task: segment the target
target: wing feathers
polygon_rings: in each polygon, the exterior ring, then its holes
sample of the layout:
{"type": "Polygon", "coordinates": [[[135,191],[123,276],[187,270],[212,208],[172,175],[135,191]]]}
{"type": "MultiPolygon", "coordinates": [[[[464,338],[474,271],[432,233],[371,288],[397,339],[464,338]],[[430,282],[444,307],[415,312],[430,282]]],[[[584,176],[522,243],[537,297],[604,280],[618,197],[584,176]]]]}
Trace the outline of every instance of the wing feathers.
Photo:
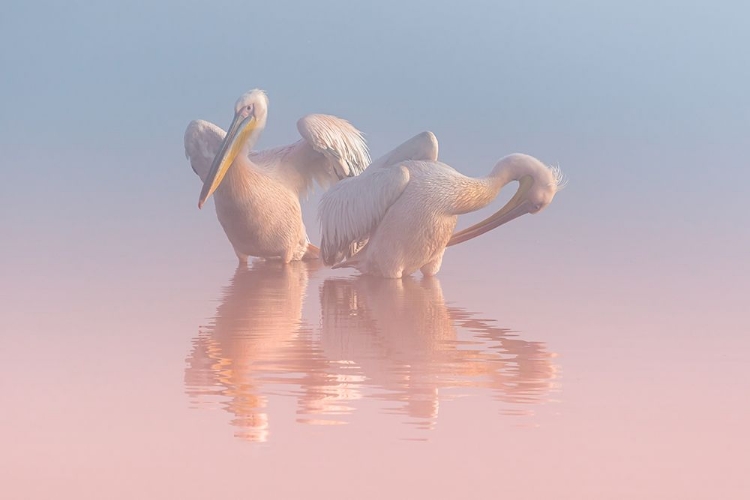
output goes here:
{"type": "Polygon", "coordinates": [[[359,175],[370,164],[370,157],[366,143],[360,131],[345,120],[331,115],[312,114],[302,117],[297,123],[297,127],[300,134],[315,151],[322,154],[329,160],[338,179],[359,175]]]}
{"type": "Polygon", "coordinates": [[[331,265],[349,257],[360,248],[361,244],[379,223],[387,211],[403,192],[409,181],[409,172],[407,167],[396,165],[357,177],[343,180],[331,188],[321,199],[319,210],[322,231],[321,254],[325,263],[331,265]]]}
{"type": "Polygon", "coordinates": [[[221,128],[209,122],[202,120],[194,120],[188,126],[185,132],[184,137],[185,154],[190,161],[192,168],[197,175],[204,181],[208,174],[216,153],[219,151],[221,143],[226,134],[221,128]]]}
{"type": "Polygon", "coordinates": [[[401,195],[409,182],[409,170],[399,163],[409,160],[436,161],[438,156],[438,141],[432,132],[426,131],[415,136],[373,162],[361,176],[341,181],[329,190],[320,201],[319,212],[322,233],[321,254],[324,261],[327,265],[337,264],[355,254],[361,248],[377,225],[381,222],[387,211],[401,195]]]}
{"type": "Polygon", "coordinates": [[[426,131],[417,135],[406,141],[388,153],[373,161],[369,168],[371,170],[396,164],[403,161],[413,160],[418,161],[436,161],[438,157],[438,142],[436,137],[431,131],[426,131]]]}

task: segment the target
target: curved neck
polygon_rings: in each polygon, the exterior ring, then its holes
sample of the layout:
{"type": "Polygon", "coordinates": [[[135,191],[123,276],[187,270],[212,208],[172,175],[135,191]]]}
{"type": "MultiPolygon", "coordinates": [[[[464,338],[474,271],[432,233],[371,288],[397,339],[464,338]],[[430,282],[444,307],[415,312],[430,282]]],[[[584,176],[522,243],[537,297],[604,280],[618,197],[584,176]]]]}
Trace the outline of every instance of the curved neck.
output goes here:
{"type": "Polygon", "coordinates": [[[526,155],[518,154],[512,154],[501,159],[497,163],[490,174],[485,178],[490,187],[493,192],[493,200],[503,187],[514,181],[520,181],[526,177],[530,177],[535,183],[540,180],[540,173],[539,168],[541,164],[536,160],[526,155]]]}
{"type": "Polygon", "coordinates": [[[480,196],[474,196],[476,209],[481,208],[493,200],[504,186],[513,181],[519,181],[519,188],[509,202],[494,214],[480,222],[468,228],[453,234],[446,246],[451,246],[474,238],[524,214],[529,212],[526,197],[531,186],[539,180],[540,168],[546,168],[537,160],[527,155],[515,154],[501,159],[495,166],[489,176],[473,181],[481,186],[479,190],[480,196]]]}
{"type": "Polygon", "coordinates": [[[489,175],[485,177],[477,179],[467,178],[468,185],[461,186],[458,195],[455,206],[455,214],[463,214],[475,211],[485,207],[491,203],[498,195],[504,186],[514,181],[518,181],[520,178],[529,173],[527,168],[523,168],[523,164],[512,161],[507,157],[500,160],[495,166],[489,175]]]}
{"type": "Polygon", "coordinates": [[[532,175],[532,169],[529,164],[518,160],[514,156],[506,157],[497,162],[497,163],[487,178],[491,182],[495,185],[498,192],[503,187],[513,181],[518,181],[523,177],[527,175],[532,175]]]}

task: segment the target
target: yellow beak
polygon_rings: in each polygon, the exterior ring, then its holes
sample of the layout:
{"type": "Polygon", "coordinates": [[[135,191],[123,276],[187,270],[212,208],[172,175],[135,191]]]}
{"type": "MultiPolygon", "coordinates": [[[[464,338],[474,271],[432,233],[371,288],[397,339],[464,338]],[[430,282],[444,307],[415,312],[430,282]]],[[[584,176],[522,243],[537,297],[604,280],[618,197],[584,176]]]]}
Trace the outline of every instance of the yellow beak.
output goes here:
{"type": "Polygon", "coordinates": [[[236,113],[234,118],[218,152],[215,157],[208,175],[205,180],[199,197],[198,208],[202,208],[207,199],[213,194],[220,184],[250,135],[257,126],[257,121],[253,114],[245,119],[240,113],[236,113]]]}
{"type": "Polygon", "coordinates": [[[480,222],[454,234],[446,246],[450,246],[467,241],[498,227],[520,216],[530,212],[531,208],[531,204],[525,197],[534,182],[531,176],[524,176],[519,181],[519,187],[517,191],[510,201],[497,212],[486,219],[480,222]]]}

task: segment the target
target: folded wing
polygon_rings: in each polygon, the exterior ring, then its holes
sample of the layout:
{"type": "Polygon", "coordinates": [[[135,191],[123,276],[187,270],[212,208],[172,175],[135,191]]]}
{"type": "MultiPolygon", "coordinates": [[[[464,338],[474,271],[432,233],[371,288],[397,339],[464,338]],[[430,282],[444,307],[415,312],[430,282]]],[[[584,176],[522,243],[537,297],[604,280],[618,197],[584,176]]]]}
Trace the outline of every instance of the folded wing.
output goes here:
{"type": "Polygon", "coordinates": [[[409,181],[409,169],[399,163],[410,160],[433,161],[437,159],[438,147],[437,140],[432,132],[423,132],[373,162],[362,175],[341,181],[330,189],[321,199],[319,210],[322,234],[321,247],[321,255],[326,265],[332,265],[352,256],[364,243],[383,218],[390,207],[401,196],[409,181]]]}
{"type": "Polygon", "coordinates": [[[185,153],[191,164],[193,170],[200,177],[201,181],[205,181],[215,156],[219,150],[221,143],[227,133],[215,124],[202,120],[194,120],[188,126],[184,135],[184,139],[185,153]]]}

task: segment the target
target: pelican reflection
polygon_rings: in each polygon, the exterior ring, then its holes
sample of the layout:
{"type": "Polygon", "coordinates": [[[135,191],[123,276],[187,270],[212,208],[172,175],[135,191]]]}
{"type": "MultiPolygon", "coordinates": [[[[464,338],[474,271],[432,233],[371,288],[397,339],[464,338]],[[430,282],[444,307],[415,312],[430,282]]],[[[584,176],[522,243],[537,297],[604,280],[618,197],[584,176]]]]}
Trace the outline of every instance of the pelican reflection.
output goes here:
{"type": "Polygon", "coordinates": [[[543,402],[549,393],[556,375],[555,354],[548,352],[544,343],[523,340],[508,330],[495,326],[493,321],[476,318],[465,310],[446,305],[438,278],[387,280],[364,276],[351,279],[328,279],[321,288],[323,353],[329,359],[347,360],[360,368],[368,386],[372,388],[372,397],[382,398],[396,404],[394,411],[408,416],[423,428],[432,428],[437,420],[440,402],[462,393],[461,388],[481,388],[491,391],[495,398],[505,404],[504,413],[518,412],[521,406],[543,402]]]}
{"type": "Polygon", "coordinates": [[[304,335],[302,320],[302,307],[309,274],[318,265],[313,262],[297,262],[286,264],[276,261],[255,261],[250,268],[239,266],[225,290],[212,323],[200,329],[198,336],[193,341],[193,348],[187,360],[185,382],[188,394],[194,405],[203,405],[214,400],[234,416],[232,423],[237,428],[236,436],[255,441],[266,441],[269,433],[267,378],[275,373],[288,371],[287,362],[294,359],[296,345],[304,335]]]}
{"type": "Polygon", "coordinates": [[[272,405],[274,398],[292,398],[296,406],[295,421],[310,424],[339,424],[348,422],[357,411],[368,411],[356,402],[361,399],[376,400],[381,411],[396,413],[423,429],[431,429],[437,422],[441,403],[476,389],[492,395],[502,413],[523,412],[547,399],[556,379],[555,354],[548,351],[544,343],[528,341],[488,320],[446,303],[438,278],[386,280],[365,276],[326,279],[320,286],[320,317],[307,318],[318,314],[313,308],[303,315],[303,304],[309,280],[317,269],[317,261],[288,264],[260,261],[248,269],[239,268],[224,291],[213,322],[199,331],[189,356],[185,376],[186,391],[195,406],[217,403],[231,414],[236,436],[255,441],[267,441],[272,426],[270,406],[281,412],[286,404],[272,405]]]}

